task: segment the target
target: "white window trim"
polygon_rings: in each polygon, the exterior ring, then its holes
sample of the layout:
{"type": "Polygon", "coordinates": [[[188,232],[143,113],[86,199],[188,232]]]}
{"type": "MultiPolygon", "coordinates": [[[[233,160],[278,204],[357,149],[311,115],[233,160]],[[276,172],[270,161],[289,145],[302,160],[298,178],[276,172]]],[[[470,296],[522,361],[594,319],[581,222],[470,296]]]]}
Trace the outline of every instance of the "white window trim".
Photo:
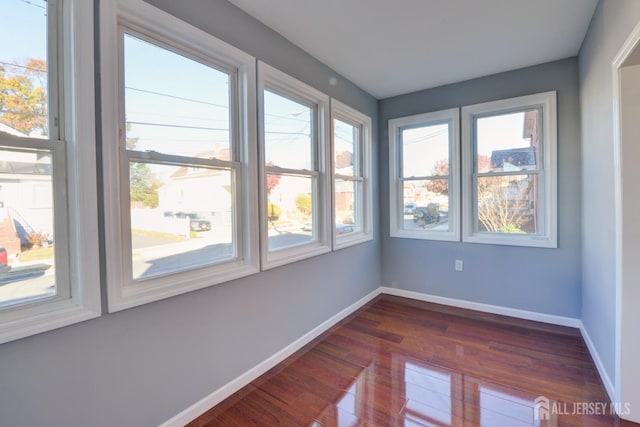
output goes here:
{"type": "Polygon", "coordinates": [[[557,248],[557,118],[556,91],[542,93],[466,106],[462,108],[462,116],[463,192],[465,196],[462,204],[464,225],[463,242],[548,248],[557,248]],[[475,192],[473,174],[473,167],[475,147],[474,128],[474,115],[497,114],[542,107],[542,153],[543,161],[541,165],[541,195],[543,200],[542,221],[544,225],[543,234],[535,235],[500,233],[479,233],[475,231],[475,192]]]}
{"type": "Polygon", "coordinates": [[[372,182],[371,177],[372,159],[371,155],[372,145],[371,134],[372,122],[370,117],[334,99],[331,99],[331,157],[333,178],[332,183],[333,204],[332,211],[333,225],[332,223],[333,249],[335,250],[365,242],[373,239],[372,205],[372,182]],[[359,128],[359,139],[356,143],[356,163],[359,167],[355,178],[359,178],[362,184],[362,197],[356,199],[356,213],[361,228],[355,232],[337,236],[335,232],[336,228],[335,215],[335,145],[334,122],[337,119],[359,128]]]}
{"type": "MultiPolygon", "coordinates": [[[[57,61],[62,71],[58,77],[62,87],[61,96],[50,97],[51,102],[60,106],[60,134],[66,149],[66,167],[63,172],[66,176],[66,205],[61,211],[67,210],[68,236],[56,236],[57,243],[66,242],[68,256],[61,257],[68,266],[68,279],[71,297],[66,299],[56,298],[47,299],[37,303],[9,308],[0,312],[0,344],[6,342],[91,319],[101,315],[100,289],[100,275],[97,214],[96,177],[95,122],[93,47],[93,2],[82,0],[62,0],[59,34],[65,33],[59,39],[62,44],[57,61]]],[[[56,263],[60,259],[56,253],[56,263]]]]}
{"type": "Polygon", "coordinates": [[[389,167],[390,197],[390,233],[391,237],[445,241],[460,241],[460,186],[459,147],[460,143],[459,108],[450,109],[389,120],[389,167]],[[404,215],[403,192],[401,173],[401,163],[399,133],[403,127],[423,125],[425,126],[450,123],[449,146],[449,220],[450,227],[449,231],[415,230],[407,230],[403,228],[404,215]]]}
{"type": "Polygon", "coordinates": [[[330,133],[329,106],[329,96],[263,62],[258,61],[258,107],[260,112],[258,116],[259,141],[260,187],[261,201],[260,205],[261,245],[261,267],[265,270],[325,253],[331,252],[331,242],[330,225],[332,221],[330,194],[331,183],[330,178],[329,144],[328,140],[330,133]],[[314,202],[314,222],[317,226],[314,231],[316,239],[314,242],[281,249],[269,252],[268,245],[267,190],[264,148],[264,89],[270,89],[295,99],[303,100],[308,104],[317,106],[314,119],[316,126],[314,153],[317,170],[318,191],[314,202]]]}
{"type": "Polygon", "coordinates": [[[257,180],[255,148],[256,133],[255,58],[224,42],[140,0],[102,0],[101,5],[102,100],[103,110],[102,117],[107,271],[108,305],[110,313],[253,274],[259,271],[257,208],[257,192],[254,184],[257,180]],[[123,105],[119,80],[121,51],[119,36],[120,23],[153,38],[175,46],[216,63],[223,63],[237,70],[236,77],[239,86],[236,95],[239,114],[237,122],[237,146],[239,153],[239,179],[235,182],[238,195],[235,201],[238,258],[233,261],[175,273],[138,282],[131,286],[130,270],[125,268],[129,260],[124,259],[122,248],[129,244],[123,237],[129,235],[121,219],[122,206],[128,206],[121,184],[120,162],[127,160],[120,158],[117,141],[124,137],[121,121],[123,105]]]}

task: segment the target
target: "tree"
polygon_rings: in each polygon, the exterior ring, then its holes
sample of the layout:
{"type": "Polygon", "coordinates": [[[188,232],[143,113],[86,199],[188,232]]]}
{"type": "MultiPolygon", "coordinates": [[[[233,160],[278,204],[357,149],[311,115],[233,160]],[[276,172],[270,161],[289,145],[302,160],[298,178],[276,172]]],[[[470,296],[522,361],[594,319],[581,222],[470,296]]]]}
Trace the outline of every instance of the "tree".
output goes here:
{"type": "MultiPolygon", "coordinates": [[[[278,186],[281,179],[281,175],[275,174],[267,174],[267,195],[270,195],[271,192],[274,188],[278,186]]],[[[269,162],[265,165],[268,167],[273,166],[273,162],[269,162]]]]}
{"type": "Polygon", "coordinates": [[[130,163],[129,171],[130,179],[130,198],[132,202],[141,202],[145,206],[153,208],[158,207],[159,201],[158,188],[161,186],[146,163],[130,163]]]}
{"type": "MultiPolygon", "coordinates": [[[[477,183],[477,214],[479,223],[489,232],[515,233],[524,233],[522,229],[530,219],[527,213],[528,207],[528,195],[534,182],[530,182],[523,189],[520,183],[511,176],[490,176],[479,179],[477,183]]],[[[425,185],[428,191],[439,194],[448,194],[448,181],[435,179],[427,181],[425,185]]],[[[449,163],[447,159],[443,159],[436,162],[431,173],[434,176],[449,176],[449,163]]],[[[477,158],[478,163],[477,168],[479,172],[488,172],[492,170],[490,157],[481,154],[477,158]]]]}
{"type": "MultiPolygon", "coordinates": [[[[443,179],[436,179],[427,181],[426,186],[427,190],[433,193],[447,195],[448,193],[448,181],[443,179]]],[[[448,159],[443,159],[436,162],[433,169],[431,173],[432,176],[443,176],[447,177],[449,174],[449,163],[448,159]]]]}
{"type": "MultiPolygon", "coordinates": [[[[159,206],[159,197],[158,190],[162,184],[156,178],[154,174],[146,163],[130,163],[129,169],[130,191],[130,200],[133,202],[141,202],[145,206],[155,208],[159,206]]],[[[139,137],[127,137],[125,144],[128,150],[134,150],[139,140],[139,137]]],[[[126,123],[126,130],[128,135],[131,128],[130,123],[126,123]]]]}
{"type": "Polygon", "coordinates": [[[48,135],[48,103],[46,87],[47,79],[47,66],[45,60],[30,58],[24,64],[6,65],[0,65],[0,122],[25,134],[30,134],[35,131],[39,131],[44,135],[48,135]]]}
{"type": "Polygon", "coordinates": [[[267,210],[268,220],[273,222],[278,220],[281,214],[281,208],[273,203],[269,202],[267,206],[267,210]]]}
{"type": "MultiPolygon", "coordinates": [[[[532,179],[525,184],[515,176],[490,176],[479,179],[477,185],[477,212],[478,220],[487,231],[507,233],[525,233],[522,229],[531,219],[528,213],[529,203],[529,194],[534,183],[532,179]]],[[[486,156],[478,156],[478,171],[487,172],[492,170],[490,159],[486,156]]]]}
{"type": "Polygon", "coordinates": [[[528,207],[528,200],[526,199],[529,188],[521,189],[521,182],[514,180],[514,176],[494,176],[482,178],[482,184],[478,184],[478,192],[477,209],[478,221],[484,226],[486,230],[491,232],[514,233],[523,233],[522,228],[530,219],[526,212],[528,207]]]}
{"type": "Polygon", "coordinates": [[[306,215],[310,214],[312,211],[312,198],[310,194],[302,194],[298,195],[295,201],[297,209],[301,212],[306,215]]]}

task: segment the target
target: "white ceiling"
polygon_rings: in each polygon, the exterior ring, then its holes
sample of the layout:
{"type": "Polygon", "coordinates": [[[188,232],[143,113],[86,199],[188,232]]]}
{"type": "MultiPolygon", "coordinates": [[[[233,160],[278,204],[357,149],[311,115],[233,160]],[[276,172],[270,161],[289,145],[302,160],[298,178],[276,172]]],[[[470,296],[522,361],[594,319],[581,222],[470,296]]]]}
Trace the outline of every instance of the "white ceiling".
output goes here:
{"type": "Polygon", "coordinates": [[[383,98],[555,60],[577,55],[598,0],[230,0],[230,1],[377,98],[383,98]]]}

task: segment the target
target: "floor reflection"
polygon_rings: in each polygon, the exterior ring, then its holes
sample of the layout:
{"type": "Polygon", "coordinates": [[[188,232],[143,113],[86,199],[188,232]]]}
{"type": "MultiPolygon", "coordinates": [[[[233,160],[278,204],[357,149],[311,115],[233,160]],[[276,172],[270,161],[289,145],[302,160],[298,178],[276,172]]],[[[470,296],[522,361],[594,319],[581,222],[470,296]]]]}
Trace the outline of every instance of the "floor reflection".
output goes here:
{"type": "Polygon", "coordinates": [[[385,297],[320,340],[297,353],[194,421],[190,426],[312,426],[316,427],[353,426],[409,427],[426,426],[546,427],[563,426],[611,427],[633,425],[616,417],[579,333],[567,328],[492,318],[440,306],[412,303],[385,297]]]}
{"type": "Polygon", "coordinates": [[[596,411],[596,402],[559,402],[522,389],[510,387],[440,366],[391,354],[390,377],[386,378],[374,374],[381,369],[380,361],[373,362],[359,374],[353,383],[331,404],[327,406],[314,419],[311,426],[320,427],[378,425],[398,427],[436,426],[468,426],[513,427],[536,426],[552,427],[566,425],[573,426],[618,425],[608,404],[598,404],[601,408],[596,411]]]}

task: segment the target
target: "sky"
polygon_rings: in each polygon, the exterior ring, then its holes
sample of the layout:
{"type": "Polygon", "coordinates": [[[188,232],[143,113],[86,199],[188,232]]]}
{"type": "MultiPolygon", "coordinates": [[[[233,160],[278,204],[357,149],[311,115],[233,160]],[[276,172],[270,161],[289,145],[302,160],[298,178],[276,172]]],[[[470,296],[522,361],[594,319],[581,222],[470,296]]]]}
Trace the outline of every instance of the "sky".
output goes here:
{"type": "Polygon", "coordinates": [[[46,59],[46,2],[42,0],[0,0],[0,16],[5,17],[0,28],[0,40],[10,40],[10,43],[4,42],[0,44],[0,61],[9,62],[19,61],[32,57],[46,59]]]}
{"type": "MultiPolygon", "coordinates": [[[[213,65],[194,60],[145,41],[131,34],[126,34],[124,43],[125,107],[126,121],[129,125],[127,137],[139,139],[134,149],[142,151],[151,150],[173,155],[194,156],[204,153],[217,152],[230,146],[230,73],[213,65]]],[[[294,169],[314,169],[311,148],[312,108],[266,89],[264,97],[266,147],[265,152],[266,162],[282,167],[294,169]]]]}
{"type": "MultiPolygon", "coordinates": [[[[153,45],[133,35],[125,35],[125,120],[130,124],[127,137],[139,138],[136,149],[141,151],[153,150],[169,154],[188,156],[228,148],[230,135],[229,98],[230,74],[210,64],[201,63],[153,45]]],[[[266,90],[265,101],[266,161],[283,167],[306,169],[313,169],[310,139],[312,108],[266,90]]],[[[46,0],[0,0],[0,15],[13,18],[4,20],[0,30],[0,39],[12,42],[0,44],[0,62],[21,62],[31,57],[46,58],[46,0]]],[[[431,176],[436,161],[449,158],[447,124],[439,124],[403,130],[403,164],[405,177],[431,176]]],[[[529,141],[522,139],[523,113],[478,119],[479,154],[490,156],[493,150],[530,146],[529,141]]],[[[336,125],[336,152],[353,151],[353,138],[352,127],[339,121],[336,125]]]]}
{"type": "MultiPolygon", "coordinates": [[[[449,124],[439,124],[402,129],[402,147],[403,177],[427,177],[433,174],[436,162],[449,159],[449,124]]],[[[512,113],[480,118],[476,120],[478,143],[477,154],[486,156],[490,158],[493,151],[498,150],[529,147],[530,143],[529,139],[522,139],[525,112],[512,113]]]]}

